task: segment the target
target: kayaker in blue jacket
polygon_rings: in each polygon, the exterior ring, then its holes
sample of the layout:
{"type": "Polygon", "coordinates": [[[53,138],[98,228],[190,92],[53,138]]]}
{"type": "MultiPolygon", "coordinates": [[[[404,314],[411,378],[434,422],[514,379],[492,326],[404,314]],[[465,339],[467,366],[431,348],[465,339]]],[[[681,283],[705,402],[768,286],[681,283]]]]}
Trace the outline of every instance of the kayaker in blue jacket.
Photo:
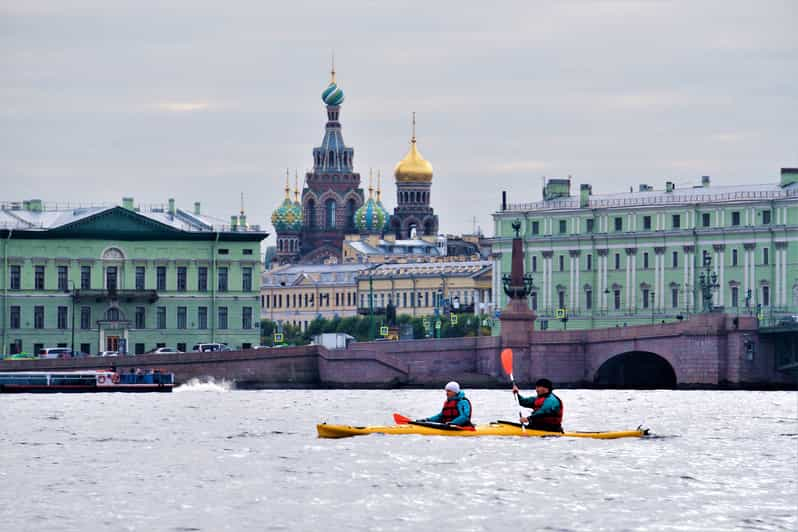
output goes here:
{"type": "Polygon", "coordinates": [[[520,395],[518,387],[513,383],[513,393],[517,395],[520,406],[533,409],[533,411],[528,417],[521,417],[521,423],[525,423],[528,429],[539,430],[553,432],[563,432],[562,423],[564,408],[562,401],[552,393],[553,385],[549,379],[542,378],[536,381],[536,396],[525,397],[520,395]]]}
{"type": "Polygon", "coordinates": [[[418,421],[443,423],[461,426],[471,426],[471,405],[470,400],[466,398],[464,393],[457,382],[452,381],[445,385],[446,398],[442,410],[439,414],[420,420],[418,421]]]}

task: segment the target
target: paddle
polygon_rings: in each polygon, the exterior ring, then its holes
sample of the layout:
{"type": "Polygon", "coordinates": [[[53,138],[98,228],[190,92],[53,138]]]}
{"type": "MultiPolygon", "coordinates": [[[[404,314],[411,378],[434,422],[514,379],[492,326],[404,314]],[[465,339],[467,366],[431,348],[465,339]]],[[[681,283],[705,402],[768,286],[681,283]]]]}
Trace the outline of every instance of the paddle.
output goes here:
{"type": "MultiPolygon", "coordinates": [[[[509,377],[512,385],[515,387],[515,384],[513,374],[513,354],[512,349],[508,348],[504,348],[501,353],[501,361],[504,371],[509,377]]],[[[514,395],[518,405],[520,406],[520,400],[517,393],[512,395],[514,395]]],[[[521,411],[519,411],[519,418],[523,417],[521,411]]],[[[522,427],[523,430],[523,424],[522,427]]]]}
{"type": "Polygon", "coordinates": [[[431,422],[415,421],[407,417],[394,412],[393,416],[395,423],[401,425],[408,424],[444,430],[474,430],[474,427],[465,427],[440,423],[431,422]]]}
{"type": "Polygon", "coordinates": [[[393,417],[395,423],[400,425],[403,424],[409,424],[412,420],[409,418],[400,414],[394,412],[393,417]]]}

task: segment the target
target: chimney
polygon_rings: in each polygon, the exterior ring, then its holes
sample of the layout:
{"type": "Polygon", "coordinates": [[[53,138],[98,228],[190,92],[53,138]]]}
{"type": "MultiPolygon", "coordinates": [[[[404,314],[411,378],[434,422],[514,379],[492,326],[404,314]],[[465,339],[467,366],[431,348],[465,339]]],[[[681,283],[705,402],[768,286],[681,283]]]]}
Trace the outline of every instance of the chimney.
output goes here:
{"type": "Polygon", "coordinates": [[[785,187],[798,182],[798,168],[781,168],[781,175],[780,186],[785,187]]]}
{"type": "Polygon", "coordinates": [[[31,212],[36,212],[34,213],[42,212],[43,208],[42,200],[40,199],[32,199],[28,201],[30,213],[31,212]]]}
{"type": "Polygon", "coordinates": [[[502,205],[501,209],[502,211],[506,211],[507,209],[507,193],[506,191],[502,191],[502,205]]]}
{"type": "Polygon", "coordinates": [[[201,208],[200,210],[201,205],[200,202],[194,202],[194,214],[196,215],[200,215],[201,213],[201,208]]]}
{"type": "Polygon", "coordinates": [[[670,181],[667,181],[666,184],[666,193],[670,193],[674,191],[675,187],[674,183],[670,181]]]}
{"type": "Polygon", "coordinates": [[[639,187],[639,192],[649,192],[653,190],[653,188],[651,185],[645,184],[640,184],[639,187]]]}
{"type": "Polygon", "coordinates": [[[701,183],[702,187],[706,188],[710,186],[710,176],[702,176],[701,181],[701,183]]]}
{"type": "Polygon", "coordinates": [[[122,200],[122,207],[128,210],[134,210],[134,198],[130,197],[123,197],[122,200]]]}
{"type": "Polygon", "coordinates": [[[239,224],[241,227],[242,228],[247,228],[246,214],[241,214],[239,217],[239,224]]]}
{"type": "Polygon", "coordinates": [[[175,213],[175,202],[174,198],[169,198],[168,201],[168,211],[170,215],[174,215],[175,213]]]}
{"type": "Polygon", "coordinates": [[[592,194],[592,186],[589,184],[580,184],[580,208],[585,208],[589,207],[589,199],[592,194]]]}
{"type": "Polygon", "coordinates": [[[233,231],[237,230],[238,222],[238,217],[234,215],[232,215],[230,219],[230,227],[233,231]]]}

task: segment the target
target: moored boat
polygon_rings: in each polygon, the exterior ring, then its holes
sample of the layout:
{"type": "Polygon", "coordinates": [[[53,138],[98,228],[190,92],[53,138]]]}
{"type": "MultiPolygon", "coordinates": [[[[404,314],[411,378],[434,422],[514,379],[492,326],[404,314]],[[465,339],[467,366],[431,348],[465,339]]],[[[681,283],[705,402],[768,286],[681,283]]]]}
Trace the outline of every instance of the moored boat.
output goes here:
{"type": "Polygon", "coordinates": [[[426,435],[467,437],[484,436],[546,437],[560,437],[606,439],[641,437],[648,435],[648,430],[639,427],[635,430],[598,432],[549,432],[524,428],[517,423],[499,421],[487,424],[474,426],[472,430],[454,428],[449,426],[430,423],[417,423],[387,426],[370,426],[360,427],[344,425],[332,425],[324,423],[317,425],[318,438],[341,438],[361,435],[376,434],[403,435],[411,434],[426,435]]]}
{"type": "Polygon", "coordinates": [[[174,386],[174,375],[170,373],[157,371],[145,373],[120,373],[109,370],[92,370],[88,371],[43,371],[21,372],[0,372],[0,393],[82,393],[105,392],[130,392],[134,393],[151,392],[171,392],[174,386]]]}

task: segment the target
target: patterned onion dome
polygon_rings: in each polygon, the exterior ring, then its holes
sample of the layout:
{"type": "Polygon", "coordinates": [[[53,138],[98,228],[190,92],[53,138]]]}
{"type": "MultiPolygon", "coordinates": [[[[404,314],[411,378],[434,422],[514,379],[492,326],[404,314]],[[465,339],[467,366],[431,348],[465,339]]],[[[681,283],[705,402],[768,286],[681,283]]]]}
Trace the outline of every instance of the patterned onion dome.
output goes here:
{"type": "Polygon", "coordinates": [[[344,100],[344,93],[342,89],[337,85],[335,81],[331,81],[327,88],[323,91],[321,96],[322,100],[326,105],[333,106],[337,106],[342,104],[344,100]]]}
{"type": "Polygon", "coordinates": [[[277,232],[299,232],[302,228],[303,216],[301,206],[296,202],[290,200],[290,191],[288,183],[288,178],[286,177],[285,198],[281,205],[272,213],[271,221],[277,232]]]}
{"type": "Polygon", "coordinates": [[[383,230],[388,232],[390,223],[390,218],[391,216],[389,212],[384,206],[379,199],[376,203],[378,208],[382,211],[384,218],[383,230]]]}
{"type": "Polygon", "coordinates": [[[385,228],[387,221],[387,213],[373,198],[369,198],[355,213],[355,226],[360,233],[379,233],[385,228]]]}

